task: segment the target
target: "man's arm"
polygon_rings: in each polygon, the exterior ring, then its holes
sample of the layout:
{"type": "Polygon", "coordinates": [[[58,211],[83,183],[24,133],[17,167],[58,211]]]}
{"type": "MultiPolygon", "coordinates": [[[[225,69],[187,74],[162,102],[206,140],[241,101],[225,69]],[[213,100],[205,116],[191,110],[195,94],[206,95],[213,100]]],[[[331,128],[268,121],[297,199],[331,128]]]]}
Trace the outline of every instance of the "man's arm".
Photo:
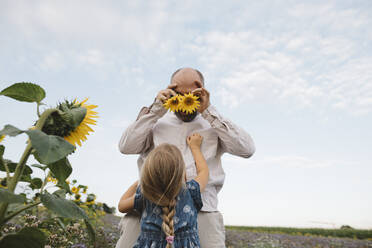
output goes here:
{"type": "Polygon", "coordinates": [[[218,135],[222,149],[222,152],[227,152],[231,154],[247,158],[251,157],[255,151],[255,146],[251,136],[242,129],[227,119],[223,118],[211,104],[209,107],[203,111],[202,115],[210,124],[214,128],[218,135]]]}
{"type": "Polygon", "coordinates": [[[200,84],[198,89],[194,90],[193,93],[199,96],[200,102],[200,106],[198,110],[202,114],[203,118],[207,120],[213,128],[214,128],[218,135],[222,150],[222,152],[228,152],[228,153],[246,158],[248,158],[254,154],[255,150],[254,143],[250,135],[230,121],[222,117],[213,106],[210,105],[210,93],[200,84]]]}
{"type": "Polygon", "coordinates": [[[137,120],[128,127],[123,134],[119,142],[119,150],[124,154],[139,154],[144,152],[151,147],[152,143],[152,129],[156,122],[160,118],[165,114],[167,110],[162,106],[162,102],[160,100],[156,100],[149,108],[143,108],[137,118],[137,120]]]}
{"type": "Polygon", "coordinates": [[[139,114],[136,121],[128,127],[122,136],[119,142],[119,149],[122,153],[127,154],[139,154],[143,153],[149,149],[152,145],[152,130],[154,126],[158,119],[162,117],[167,111],[163,106],[163,102],[172,96],[177,94],[172,90],[175,86],[174,84],[170,84],[165,90],[161,90],[156,97],[154,103],[148,108],[143,108],[139,114]]]}

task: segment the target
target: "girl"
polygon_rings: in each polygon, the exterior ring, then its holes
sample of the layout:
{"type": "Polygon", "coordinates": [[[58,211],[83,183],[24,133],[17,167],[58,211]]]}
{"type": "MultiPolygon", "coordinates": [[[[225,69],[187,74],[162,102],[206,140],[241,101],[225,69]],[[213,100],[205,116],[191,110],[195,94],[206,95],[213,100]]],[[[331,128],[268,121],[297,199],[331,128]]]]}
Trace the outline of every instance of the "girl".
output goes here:
{"type": "Polygon", "coordinates": [[[140,180],[140,185],[136,182],[127,190],[121,198],[118,207],[120,212],[127,213],[133,209],[142,214],[141,221],[141,233],[134,247],[162,248],[166,247],[183,248],[200,247],[197,225],[197,212],[202,208],[201,191],[203,191],[208,181],[209,175],[209,170],[200,148],[203,137],[196,133],[191,135],[187,139],[187,143],[191,151],[194,158],[197,172],[195,179],[185,183],[186,175],[185,170],[185,166],[181,152],[175,145],[165,144],[160,145],[153,150],[148,155],[141,171],[140,180]]]}

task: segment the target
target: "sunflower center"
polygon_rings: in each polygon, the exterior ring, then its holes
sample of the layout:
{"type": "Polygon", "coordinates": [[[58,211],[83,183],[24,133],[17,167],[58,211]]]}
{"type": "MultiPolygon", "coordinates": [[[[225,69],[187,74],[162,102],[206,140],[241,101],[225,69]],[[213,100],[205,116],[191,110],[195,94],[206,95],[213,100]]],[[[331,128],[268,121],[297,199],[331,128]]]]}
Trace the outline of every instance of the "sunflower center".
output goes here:
{"type": "Polygon", "coordinates": [[[193,105],[194,102],[192,98],[186,98],[184,103],[189,106],[193,105]]]}

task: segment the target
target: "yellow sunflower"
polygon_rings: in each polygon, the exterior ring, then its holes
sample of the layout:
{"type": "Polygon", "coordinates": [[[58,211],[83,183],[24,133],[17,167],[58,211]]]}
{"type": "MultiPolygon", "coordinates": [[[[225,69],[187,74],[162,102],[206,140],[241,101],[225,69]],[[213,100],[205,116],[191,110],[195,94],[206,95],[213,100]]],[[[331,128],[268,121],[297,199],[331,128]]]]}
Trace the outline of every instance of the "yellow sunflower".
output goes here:
{"type": "Polygon", "coordinates": [[[200,104],[200,103],[197,96],[193,95],[192,93],[188,93],[183,96],[180,102],[179,110],[180,110],[189,114],[193,113],[195,111],[199,108],[200,104]]]}
{"type": "Polygon", "coordinates": [[[97,107],[97,105],[89,105],[85,102],[89,99],[87,98],[83,101],[79,103],[75,99],[73,103],[77,106],[85,108],[87,112],[83,120],[78,127],[75,128],[69,135],[64,137],[64,139],[74,145],[79,144],[77,145],[81,146],[81,141],[83,141],[87,140],[87,136],[90,132],[94,132],[94,130],[88,125],[96,125],[96,120],[94,120],[94,118],[98,118],[98,113],[92,110],[93,109],[97,107]]]}
{"type": "Polygon", "coordinates": [[[91,205],[95,204],[96,196],[93,194],[89,194],[86,199],[86,203],[87,205],[91,205]]]}
{"type": "Polygon", "coordinates": [[[95,131],[89,126],[97,124],[95,118],[98,118],[97,112],[92,110],[98,106],[94,105],[90,105],[86,103],[88,99],[87,98],[81,102],[79,102],[75,99],[74,101],[70,101],[66,100],[58,104],[56,108],[59,110],[55,112],[48,116],[47,120],[46,120],[42,129],[43,132],[49,135],[56,135],[62,137],[67,141],[75,146],[77,145],[82,146],[82,141],[86,140],[89,133],[95,131]]]}
{"type": "Polygon", "coordinates": [[[79,192],[79,188],[75,187],[72,187],[71,190],[72,193],[77,194],[79,192]]]}
{"type": "Polygon", "coordinates": [[[75,197],[74,195],[75,200],[80,201],[81,197],[81,195],[79,194],[75,194],[75,197]]]}
{"type": "Polygon", "coordinates": [[[4,140],[5,136],[6,135],[0,135],[0,143],[4,140]]]}
{"type": "Polygon", "coordinates": [[[7,179],[5,178],[0,178],[0,188],[7,188],[7,179]]]}
{"type": "Polygon", "coordinates": [[[176,95],[172,97],[167,100],[163,105],[166,109],[170,109],[169,110],[174,112],[179,110],[179,104],[181,100],[182,96],[178,95],[176,95]]]}

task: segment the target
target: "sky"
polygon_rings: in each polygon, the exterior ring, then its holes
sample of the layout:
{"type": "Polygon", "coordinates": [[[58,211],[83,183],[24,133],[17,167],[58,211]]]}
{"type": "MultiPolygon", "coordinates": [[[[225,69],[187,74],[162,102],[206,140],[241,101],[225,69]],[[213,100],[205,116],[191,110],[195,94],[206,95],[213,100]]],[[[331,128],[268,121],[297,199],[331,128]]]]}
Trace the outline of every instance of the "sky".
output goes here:
{"type": "MultiPolygon", "coordinates": [[[[159,91],[167,87],[172,73],[180,67],[195,67],[204,74],[206,88],[211,93],[211,102],[222,115],[251,134],[256,146],[256,152],[249,160],[225,154],[222,161],[226,176],[225,184],[219,195],[219,208],[227,225],[314,227],[338,228],[343,224],[358,228],[372,228],[372,131],[372,12],[372,2],[368,0],[361,1],[183,1],[71,1],[17,1],[5,0],[0,2],[0,90],[21,81],[37,83],[46,90],[45,107],[52,107],[65,99],[82,99],[89,97],[88,103],[98,105],[99,118],[95,131],[78,151],[69,157],[74,170],[70,178],[90,187],[88,191],[97,195],[97,200],[116,207],[122,193],[138,178],[137,155],[122,155],[118,149],[118,142],[126,127],[133,122],[142,106],[149,106],[159,91]]],[[[30,127],[37,118],[35,104],[20,102],[0,96],[0,129],[7,123],[22,129],[30,127]]],[[[6,145],[5,157],[17,161],[23,151],[27,136],[22,135],[2,141],[6,145]]]]}

